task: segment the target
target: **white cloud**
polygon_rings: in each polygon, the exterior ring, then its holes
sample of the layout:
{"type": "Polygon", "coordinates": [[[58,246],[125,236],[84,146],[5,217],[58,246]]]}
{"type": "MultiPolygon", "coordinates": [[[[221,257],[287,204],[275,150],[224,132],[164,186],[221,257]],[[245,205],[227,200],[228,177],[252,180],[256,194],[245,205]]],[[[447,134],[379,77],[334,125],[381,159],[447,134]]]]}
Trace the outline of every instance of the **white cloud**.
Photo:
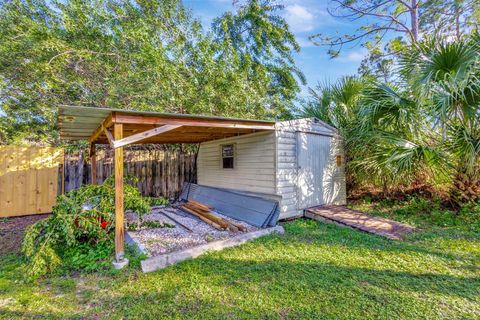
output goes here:
{"type": "Polygon", "coordinates": [[[341,55],[339,58],[339,60],[343,61],[354,62],[359,62],[363,60],[368,53],[369,52],[365,49],[363,48],[361,49],[356,51],[352,51],[348,53],[345,55],[341,55]]]}
{"type": "Polygon", "coordinates": [[[315,16],[304,7],[297,4],[292,4],[294,5],[289,5],[285,8],[286,12],[285,14],[285,18],[290,27],[293,32],[301,32],[312,31],[315,26],[315,16]]]}

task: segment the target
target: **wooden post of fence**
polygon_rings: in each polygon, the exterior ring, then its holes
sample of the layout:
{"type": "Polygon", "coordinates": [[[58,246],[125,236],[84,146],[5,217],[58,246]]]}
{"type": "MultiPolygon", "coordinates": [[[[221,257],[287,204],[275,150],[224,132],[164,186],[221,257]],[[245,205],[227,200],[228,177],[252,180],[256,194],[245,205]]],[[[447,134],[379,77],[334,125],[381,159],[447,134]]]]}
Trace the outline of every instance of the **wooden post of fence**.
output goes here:
{"type": "Polygon", "coordinates": [[[90,154],[91,174],[91,184],[96,185],[97,183],[97,171],[96,152],[96,144],[94,143],[93,142],[90,146],[90,154]]]}
{"type": "MultiPolygon", "coordinates": [[[[116,260],[114,264],[116,268],[123,268],[128,262],[128,260],[124,259],[124,199],[123,176],[123,147],[118,147],[114,149],[114,161],[115,183],[115,238],[116,260]]],[[[123,124],[114,124],[114,138],[116,142],[123,138],[123,124]]]]}

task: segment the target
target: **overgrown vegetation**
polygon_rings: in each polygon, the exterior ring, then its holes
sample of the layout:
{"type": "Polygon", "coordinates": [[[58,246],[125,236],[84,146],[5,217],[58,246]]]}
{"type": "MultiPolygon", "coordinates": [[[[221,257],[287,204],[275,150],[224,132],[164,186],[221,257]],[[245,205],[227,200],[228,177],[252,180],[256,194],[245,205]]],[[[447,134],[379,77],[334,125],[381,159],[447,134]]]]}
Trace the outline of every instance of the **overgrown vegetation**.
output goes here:
{"type": "Polygon", "coordinates": [[[167,206],[170,204],[168,199],[164,197],[149,197],[147,198],[149,203],[152,207],[155,206],[167,206]]]}
{"type": "Polygon", "coordinates": [[[395,81],[388,83],[369,78],[347,77],[335,84],[320,87],[314,92],[314,102],[304,109],[304,115],[316,116],[338,128],[346,141],[350,189],[363,186],[383,188],[384,196],[398,189],[422,186],[433,188],[444,200],[458,207],[465,203],[475,203],[480,197],[480,34],[474,33],[454,42],[441,38],[427,38],[401,55],[399,69],[395,81]]]}
{"type": "Polygon", "coordinates": [[[0,300],[2,304],[0,319],[23,318],[99,318],[106,319],[129,318],[167,318],[196,319],[200,318],[277,319],[287,318],[308,319],[477,319],[480,313],[480,233],[470,227],[470,219],[463,215],[450,219],[455,213],[447,211],[435,200],[413,198],[402,200],[386,200],[381,203],[373,199],[368,203],[361,203],[363,209],[421,227],[419,231],[408,236],[405,241],[393,241],[354,230],[307,220],[298,220],[284,224],[287,233],[283,236],[268,236],[235,248],[208,254],[156,272],[146,274],[133,270],[108,275],[96,273],[68,277],[56,275],[30,283],[23,282],[21,274],[22,263],[16,255],[0,255],[0,300]]]}
{"type": "Polygon", "coordinates": [[[394,220],[404,222],[418,227],[422,229],[441,228],[455,228],[458,230],[469,231],[478,233],[480,229],[480,203],[472,203],[466,204],[456,211],[451,207],[446,206],[442,199],[434,196],[433,198],[416,194],[412,194],[401,198],[390,197],[377,199],[367,196],[356,200],[350,201],[348,207],[361,211],[368,212],[394,220]]]}
{"type": "Polygon", "coordinates": [[[127,230],[130,231],[137,231],[141,229],[158,228],[175,228],[175,225],[169,223],[151,220],[139,220],[139,221],[127,223],[127,230]]]}
{"type": "MultiPolygon", "coordinates": [[[[52,272],[64,264],[73,269],[93,270],[110,263],[110,258],[114,250],[113,242],[115,214],[115,198],[114,179],[112,175],[101,185],[85,185],[64,195],[59,196],[51,216],[32,225],[27,230],[23,241],[22,250],[28,260],[27,272],[30,276],[35,277],[52,272]]],[[[124,193],[125,197],[124,204],[125,209],[133,211],[140,215],[150,212],[150,205],[140,194],[135,185],[135,177],[125,177],[124,193]]]]}
{"type": "Polygon", "coordinates": [[[56,122],[57,113],[56,106],[62,104],[120,108],[178,113],[217,115],[250,118],[281,118],[290,116],[289,107],[299,91],[299,83],[303,78],[292,57],[300,48],[280,12],[283,7],[270,0],[234,1],[233,9],[214,20],[215,28],[205,28],[179,0],[103,0],[71,1],[43,0],[33,1],[13,0],[0,3],[0,118],[0,144],[20,140],[58,142],[56,122]]]}

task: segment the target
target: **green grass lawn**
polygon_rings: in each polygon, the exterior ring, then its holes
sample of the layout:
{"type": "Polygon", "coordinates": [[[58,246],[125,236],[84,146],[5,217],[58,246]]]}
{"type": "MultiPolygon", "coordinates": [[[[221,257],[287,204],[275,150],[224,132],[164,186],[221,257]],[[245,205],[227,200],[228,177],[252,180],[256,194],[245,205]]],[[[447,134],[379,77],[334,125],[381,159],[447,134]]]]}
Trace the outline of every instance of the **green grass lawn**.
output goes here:
{"type": "Polygon", "coordinates": [[[285,224],[286,235],[265,237],[236,248],[209,254],[154,273],[143,274],[133,268],[119,273],[53,276],[33,282],[23,281],[21,259],[15,254],[0,256],[0,318],[8,319],[20,317],[69,318],[142,318],[146,319],[175,318],[222,319],[226,318],[319,319],[476,319],[480,318],[480,235],[477,228],[466,225],[444,225],[428,219],[409,219],[408,215],[383,209],[377,213],[413,223],[423,229],[402,242],[388,240],[356,231],[311,221],[299,220],[285,224]]]}

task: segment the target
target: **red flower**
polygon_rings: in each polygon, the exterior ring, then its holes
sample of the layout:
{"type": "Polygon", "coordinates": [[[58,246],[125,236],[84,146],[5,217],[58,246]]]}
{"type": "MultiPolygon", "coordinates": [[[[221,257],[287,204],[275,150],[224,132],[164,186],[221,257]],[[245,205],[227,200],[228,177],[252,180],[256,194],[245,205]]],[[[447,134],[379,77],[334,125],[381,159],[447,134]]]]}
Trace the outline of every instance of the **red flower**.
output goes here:
{"type": "Polygon", "coordinates": [[[104,229],[106,228],[109,223],[106,221],[102,221],[100,225],[101,228],[104,229]]]}

